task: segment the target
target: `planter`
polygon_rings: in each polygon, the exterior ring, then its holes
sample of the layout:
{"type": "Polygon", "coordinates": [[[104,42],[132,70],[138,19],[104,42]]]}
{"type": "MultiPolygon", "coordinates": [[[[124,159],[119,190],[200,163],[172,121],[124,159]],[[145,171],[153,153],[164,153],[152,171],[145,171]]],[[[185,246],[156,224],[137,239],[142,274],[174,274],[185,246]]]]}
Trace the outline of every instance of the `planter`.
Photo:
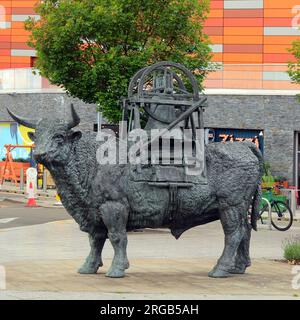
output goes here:
{"type": "Polygon", "coordinates": [[[283,181],[282,184],[283,188],[288,189],[289,188],[289,184],[287,180],[285,181],[283,181]]]}

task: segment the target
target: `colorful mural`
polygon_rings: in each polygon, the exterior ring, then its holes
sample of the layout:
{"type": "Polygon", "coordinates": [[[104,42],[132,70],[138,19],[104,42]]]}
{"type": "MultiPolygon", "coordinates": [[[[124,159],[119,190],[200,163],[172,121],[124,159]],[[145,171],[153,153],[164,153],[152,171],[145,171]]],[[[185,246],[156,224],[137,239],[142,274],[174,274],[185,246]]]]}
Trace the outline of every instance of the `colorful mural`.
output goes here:
{"type": "MultiPolygon", "coordinates": [[[[33,130],[13,122],[9,123],[10,122],[2,122],[0,125],[0,162],[5,156],[6,150],[4,146],[5,144],[22,145],[32,145],[33,143],[28,136],[28,132],[33,130]]],[[[30,154],[31,148],[17,148],[12,151],[13,159],[26,159],[30,158],[30,154]]]]}

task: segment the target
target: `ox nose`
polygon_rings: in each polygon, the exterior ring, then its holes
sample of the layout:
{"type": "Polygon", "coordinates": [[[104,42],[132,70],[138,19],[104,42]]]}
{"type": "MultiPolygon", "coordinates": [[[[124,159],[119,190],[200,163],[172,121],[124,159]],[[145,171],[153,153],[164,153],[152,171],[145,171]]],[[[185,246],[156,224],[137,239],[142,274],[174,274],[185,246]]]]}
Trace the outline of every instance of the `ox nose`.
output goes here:
{"type": "Polygon", "coordinates": [[[43,160],[44,158],[45,160],[46,154],[45,152],[34,152],[33,157],[34,155],[34,159],[38,162],[43,160]]]}

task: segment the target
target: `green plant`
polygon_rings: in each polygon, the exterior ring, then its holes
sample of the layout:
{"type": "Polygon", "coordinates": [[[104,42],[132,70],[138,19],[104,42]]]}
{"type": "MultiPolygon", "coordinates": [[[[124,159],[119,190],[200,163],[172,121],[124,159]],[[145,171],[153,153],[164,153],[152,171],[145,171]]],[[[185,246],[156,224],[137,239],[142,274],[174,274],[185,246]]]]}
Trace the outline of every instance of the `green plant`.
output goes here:
{"type": "Polygon", "coordinates": [[[15,158],[14,157],[13,162],[21,162],[26,163],[30,162],[30,158],[24,159],[26,158],[15,158]]]}
{"type": "Polygon", "coordinates": [[[300,237],[292,237],[289,239],[285,240],[283,246],[284,254],[284,258],[289,261],[292,262],[300,262],[300,237]]]}
{"type": "Polygon", "coordinates": [[[262,177],[262,182],[266,183],[271,184],[275,182],[275,180],[272,174],[271,173],[271,167],[269,162],[265,162],[263,163],[264,175],[262,177]]]}
{"type": "Polygon", "coordinates": [[[31,17],[26,23],[26,29],[31,32],[29,45],[37,50],[37,59],[35,66],[43,76],[48,78],[51,83],[65,88],[69,94],[81,99],[87,103],[97,103],[105,118],[112,123],[119,122],[121,114],[119,99],[127,95],[127,89],[130,78],[140,69],[146,66],[162,60],[170,60],[181,63],[194,72],[200,86],[208,72],[214,68],[209,62],[212,56],[208,38],[203,32],[203,25],[209,11],[209,0],[79,0],[45,0],[39,1],[35,11],[41,18],[38,22],[31,17]]]}
{"type": "MultiPolygon", "coordinates": [[[[13,158],[13,162],[22,162],[26,163],[30,162],[30,158],[25,159],[23,158],[13,158]]],[[[5,161],[6,159],[6,157],[2,158],[2,161],[5,161]]]]}

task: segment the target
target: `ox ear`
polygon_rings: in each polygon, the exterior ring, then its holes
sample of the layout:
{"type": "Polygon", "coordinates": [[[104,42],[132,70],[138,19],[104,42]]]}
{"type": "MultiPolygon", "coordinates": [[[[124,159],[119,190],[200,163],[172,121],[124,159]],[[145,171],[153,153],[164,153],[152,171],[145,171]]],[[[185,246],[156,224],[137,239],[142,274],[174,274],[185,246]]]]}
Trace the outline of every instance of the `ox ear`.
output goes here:
{"type": "Polygon", "coordinates": [[[31,141],[35,141],[35,133],[33,132],[28,132],[27,134],[29,138],[31,141]]]}
{"type": "Polygon", "coordinates": [[[70,136],[70,139],[73,141],[79,140],[82,136],[82,132],[80,131],[74,131],[76,132],[72,132],[70,136]]]}

